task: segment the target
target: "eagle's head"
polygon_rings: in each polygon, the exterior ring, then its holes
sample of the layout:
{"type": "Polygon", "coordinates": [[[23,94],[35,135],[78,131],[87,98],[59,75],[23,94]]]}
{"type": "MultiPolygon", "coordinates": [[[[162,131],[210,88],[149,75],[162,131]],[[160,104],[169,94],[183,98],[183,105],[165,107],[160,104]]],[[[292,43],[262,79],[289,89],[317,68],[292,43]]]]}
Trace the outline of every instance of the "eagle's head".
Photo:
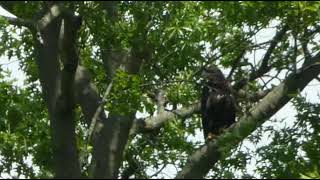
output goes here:
{"type": "Polygon", "coordinates": [[[212,84],[212,83],[214,84],[218,83],[219,84],[226,81],[224,76],[220,69],[217,66],[213,65],[212,66],[206,67],[202,73],[202,77],[204,78],[207,83],[212,84]]]}

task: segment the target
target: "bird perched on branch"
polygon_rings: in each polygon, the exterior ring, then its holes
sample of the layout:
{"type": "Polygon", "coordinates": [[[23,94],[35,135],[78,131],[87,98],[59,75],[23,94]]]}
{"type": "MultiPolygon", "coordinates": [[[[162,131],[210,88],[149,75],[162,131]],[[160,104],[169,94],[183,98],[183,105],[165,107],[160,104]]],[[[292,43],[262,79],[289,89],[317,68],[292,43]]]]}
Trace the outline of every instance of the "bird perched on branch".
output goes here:
{"type": "Polygon", "coordinates": [[[205,140],[211,140],[220,134],[224,129],[228,127],[235,122],[235,117],[236,109],[234,97],[232,96],[231,89],[228,82],[219,68],[215,66],[211,66],[204,69],[202,75],[205,81],[204,86],[202,91],[201,104],[202,123],[204,134],[205,140]]]}

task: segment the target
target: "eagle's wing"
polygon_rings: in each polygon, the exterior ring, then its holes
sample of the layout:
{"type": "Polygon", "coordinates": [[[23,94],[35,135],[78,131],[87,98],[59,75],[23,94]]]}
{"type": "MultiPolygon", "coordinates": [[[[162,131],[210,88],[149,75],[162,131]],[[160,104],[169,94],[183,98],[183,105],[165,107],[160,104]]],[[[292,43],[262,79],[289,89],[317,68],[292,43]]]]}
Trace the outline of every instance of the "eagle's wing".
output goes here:
{"type": "Polygon", "coordinates": [[[201,101],[201,109],[202,121],[202,125],[203,129],[204,137],[206,140],[209,131],[208,128],[208,124],[210,120],[209,119],[207,108],[207,103],[209,95],[209,89],[206,87],[204,87],[202,92],[201,101]]]}
{"type": "Polygon", "coordinates": [[[232,95],[228,95],[226,99],[226,102],[225,107],[228,111],[228,112],[225,117],[226,124],[229,126],[235,122],[236,112],[235,100],[233,96],[232,95]]]}
{"type": "Polygon", "coordinates": [[[219,107],[219,103],[221,100],[222,96],[214,91],[209,92],[209,89],[205,88],[203,92],[201,103],[202,123],[203,131],[205,139],[207,138],[209,132],[213,133],[214,131],[216,121],[218,120],[217,117],[216,117],[219,112],[220,108],[219,107]]]}

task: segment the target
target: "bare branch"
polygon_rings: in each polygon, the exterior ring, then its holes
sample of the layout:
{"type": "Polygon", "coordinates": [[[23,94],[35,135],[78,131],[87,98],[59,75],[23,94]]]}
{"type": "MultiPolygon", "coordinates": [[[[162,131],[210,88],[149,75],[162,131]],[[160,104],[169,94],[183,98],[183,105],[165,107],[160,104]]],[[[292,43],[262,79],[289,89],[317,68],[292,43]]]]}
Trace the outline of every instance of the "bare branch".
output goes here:
{"type": "Polygon", "coordinates": [[[281,71],[278,71],[276,75],[275,76],[267,75],[263,75],[266,77],[270,77],[270,78],[267,82],[266,81],[262,87],[262,89],[266,88],[266,87],[269,83],[275,79],[277,79],[280,83],[282,80],[277,76],[279,75],[281,71]]]}
{"type": "Polygon", "coordinates": [[[268,41],[267,41],[257,44],[250,45],[247,47],[252,48],[259,48],[272,42],[274,41],[270,40],[268,41]]]}
{"type": "Polygon", "coordinates": [[[111,90],[113,83],[113,81],[111,81],[108,86],[106,91],[103,97],[102,101],[100,105],[97,109],[91,121],[91,122],[88,133],[88,142],[92,140],[92,134],[94,129],[96,125],[96,121],[97,121],[99,115],[103,109],[103,106],[106,101],[107,103],[107,97],[111,90]]]}
{"type": "Polygon", "coordinates": [[[159,128],[165,123],[170,120],[174,119],[177,116],[186,118],[191,116],[192,114],[197,113],[200,111],[200,103],[198,102],[188,107],[182,108],[171,112],[165,111],[157,115],[157,116],[144,119],[135,119],[135,120],[132,127],[130,131],[130,135],[133,135],[141,132],[145,132],[159,128]]]}
{"type": "Polygon", "coordinates": [[[305,59],[305,63],[311,58],[311,54],[308,49],[308,43],[312,38],[315,34],[320,32],[320,27],[319,25],[315,25],[315,29],[311,30],[307,30],[307,28],[301,38],[298,40],[300,40],[305,59]]]}
{"type": "Polygon", "coordinates": [[[276,46],[285,34],[288,29],[288,26],[286,25],[278,32],[277,32],[270,45],[262,60],[261,59],[261,64],[258,70],[250,75],[250,76],[249,80],[251,81],[261,76],[265,73],[269,71],[271,68],[272,67],[268,65],[268,63],[272,53],[274,50],[276,46]]]}
{"type": "Polygon", "coordinates": [[[228,80],[230,80],[235,70],[238,66],[238,65],[240,62],[246,51],[247,50],[243,50],[239,55],[234,61],[233,66],[232,64],[232,69],[230,71],[229,75],[227,77],[228,80]]]}
{"type": "Polygon", "coordinates": [[[163,169],[167,166],[167,164],[163,164],[163,166],[156,172],[152,175],[149,177],[152,178],[156,176],[160,173],[161,173],[163,169]]]}
{"type": "Polygon", "coordinates": [[[286,24],[280,31],[276,33],[275,37],[273,38],[269,47],[262,60],[261,59],[261,64],[258,70],[254,71],[250,74],[248,79],[246,78],[244,78],[235,84],[233,87],[235,90],[239,90],[240,89],[248,83],[246,82],[252,81],[259,77],[260,77],[267,72],[273,67],[268,64],[268,63],[272,53],[274,50],[276,46],[283,37],[288,29],[288,27],[286,24]]]}

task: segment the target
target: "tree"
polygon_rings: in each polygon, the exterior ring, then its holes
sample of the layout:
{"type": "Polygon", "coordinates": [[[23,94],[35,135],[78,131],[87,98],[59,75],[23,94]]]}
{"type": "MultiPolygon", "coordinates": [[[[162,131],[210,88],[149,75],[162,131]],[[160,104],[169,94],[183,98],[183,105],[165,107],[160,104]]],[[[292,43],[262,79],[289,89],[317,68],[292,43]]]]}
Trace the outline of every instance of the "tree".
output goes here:
{"type": "MultiPolygon", "coordinates": [[[[1,110],[1,122],[0,172],[16,177],[37,177],[76,178],[80,177],[101,178],[127,178],[131,177],[150,178],[156,177],[169,165],[176,167],[177,173],[172,176],[178,178],[225,177],[235,177],[237,172],[241,171],[240,177],[316,177],[319,173],[318,148],[319,104],[311,104],[298,94],[320,74],[320,54],[316,36],[319,32],[318,2],[133,2],[21,2],[1,1],[0,5],[17,17],[15,18],[2,16],[0,20],[1,38],[0,53],[10,58],[16,57],[27,78],[25,87],[16,87],[6,80],[0,81],[1,89],[0,100],[4,106],[1,110]],[[215,140],[205,144],[199,140],[189,141],[201,127],[199,101],[202,86],[200,82],[202,69],[213,64],[225,70],[237,103],[237,122],[229,128],[215,140]],[[270,119],[274,114],[291,100],[299,111],[296,127],[276,130],[272,127],[262,128],[262,124],[270,119]],[[247,137],[253,142],[259,141],[259,135],[271,130],[274,134],[273,142],[259,148],[253,154],[239,150],[242,141],[247,137]],[[258,33],[271,27],[277,31],[268,41],[256,43],[255,37],[258,33]],[[260,157],[255,174],[249,174],[245,168],[248,158],[260,157]],[[261,59],[249,57],[259,51],[262,55],[261,59]],[[293,135],[301,133],[306,138],[302,140],[293,135]],[[313,132],[303,133],[304,128],[311,128],[313,132]],[[306,173],[299,173],[299,168],[303,168],[306,173]],[[137,116],[137,112],[143,112],[144,116],[137,116]],[[286,151],[291,156],[282,156],[286,151]],[[299,151],[306,153],[299,156],[299,151]],[[289,143],[286,147],[279,145],[289,143]]],[[[2,71],[2,77],[9,76],[2,71]]]]}

